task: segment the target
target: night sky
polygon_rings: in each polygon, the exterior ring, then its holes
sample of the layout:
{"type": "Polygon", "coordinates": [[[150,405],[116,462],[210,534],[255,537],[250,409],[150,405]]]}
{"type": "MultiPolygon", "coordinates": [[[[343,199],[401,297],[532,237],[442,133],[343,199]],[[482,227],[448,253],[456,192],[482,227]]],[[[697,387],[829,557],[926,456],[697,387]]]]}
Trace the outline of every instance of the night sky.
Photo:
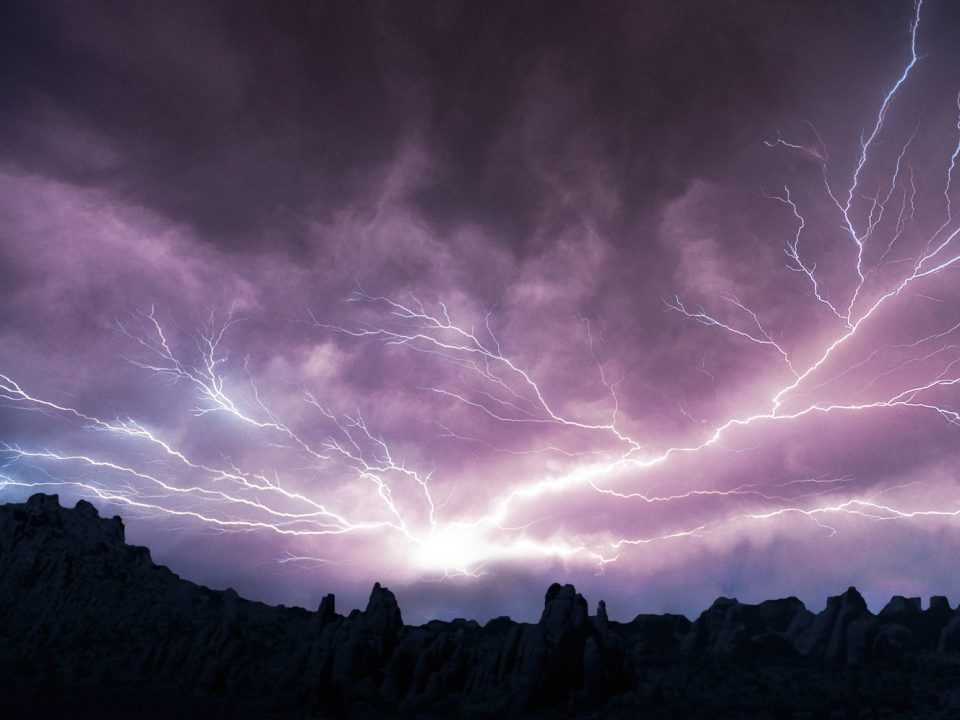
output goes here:
{"type": "Polygon", "coordinates": [[[960,596],[960,307],[959,170],[960,6],[947,2],[710,2],[164,2],[6,2],[0,16],[0,502],[55,491],[66,505],[84,497],[126,521],[128,538],[187,579],[263,601],[315,607],[324,592],[337,593],[339,610],[363,605],[374,580],[394,589],[408,623],[455,616],[536,618],[548,583],[567,581],[623,621],[642,611],[696,614],[720,594],[750,601],[795,594],[817,610],[825,597],[855,584],[875,609],[892,594],[960,596]]]}

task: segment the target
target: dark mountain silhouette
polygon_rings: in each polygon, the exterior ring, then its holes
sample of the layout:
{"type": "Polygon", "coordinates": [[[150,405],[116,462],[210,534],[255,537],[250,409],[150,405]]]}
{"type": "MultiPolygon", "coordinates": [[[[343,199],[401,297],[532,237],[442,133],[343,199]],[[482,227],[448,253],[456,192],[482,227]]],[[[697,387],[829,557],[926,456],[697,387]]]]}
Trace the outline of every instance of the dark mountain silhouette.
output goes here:
{"type": "Polygon", "coordinates": [[[627,624],[609,621],[602,600],[590,616],[587,601],[570,585],[554,584],[547,590],[540,622],[528,625],[502,616],[483,625],[468,620],[434,621],[418,627],[404,625],[394,594],[376,583],[365,610],[338,615],[332,594],[323,598],[317,611],[269,606],[190,583],[151,561],[148,549],[126,545],[121,518],[104,519],[84,500],[71,509],[61,508],[56,495],[34,495],[25,503],[0,506],[0,717],[21,717],[443,717],[466,716],[697,718],[809,718],[960,717],[960,614],[937,596],[924,611],[918,598],[895,597],[877,616],[853,587],[830,600],[818,615],[794,597],[751,605],[720,597],[693,622],[679,615],[640,615],[627,624]]]}

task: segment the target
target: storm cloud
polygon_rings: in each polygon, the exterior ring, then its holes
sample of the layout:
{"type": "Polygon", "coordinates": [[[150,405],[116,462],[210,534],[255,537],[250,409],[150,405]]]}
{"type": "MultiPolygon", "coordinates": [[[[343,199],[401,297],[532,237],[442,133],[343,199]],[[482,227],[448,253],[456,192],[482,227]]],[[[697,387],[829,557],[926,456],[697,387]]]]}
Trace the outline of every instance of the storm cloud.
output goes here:
{"type": "Polygon", "coordinates": [[[958,9],[947,2],[925,2],[916,35],[918,61],[910,66],[912,3],[874,2],[114,3],[7,3],[0,12],[0,356],[3,500],[17,500],[37,489],[90,499],[126,517],[130,536],[187,578],[269,601],[312,605],[328,590],[358,604],[375,580],[391,583],[412,618],[535,614],[540,590],[554,580],[574,581],[621,618],[640,610],[694,612],[720,593],[752,600],[790,593],[813,601],[855,583],[867,597],[960,592],[948,569],[959,543],[955,519],[957,313],[952,176],[957,147],[958,9]],[[882,300],[944,239],[919,272],[952,261],[882,300]],[[797,381],[773,412],[770,399],[797,381]],[[795,241],[803,266],[785,254],[795,241]]]}

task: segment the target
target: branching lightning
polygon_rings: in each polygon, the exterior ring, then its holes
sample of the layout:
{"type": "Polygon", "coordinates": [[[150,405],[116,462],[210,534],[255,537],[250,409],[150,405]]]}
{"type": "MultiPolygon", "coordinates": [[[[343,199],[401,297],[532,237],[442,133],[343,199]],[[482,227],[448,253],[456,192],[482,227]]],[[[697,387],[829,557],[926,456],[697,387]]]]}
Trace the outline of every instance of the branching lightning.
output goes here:
{"type": "MultiPolygon", "coordinates": [[[[833,534],[827,518],[845,515],[876,521],[959,517],[960,509],[906,509],[863,495],[851,477],[799,478],[734,486],[650,489],[645,471],[719,447],[720,441],[750,427],[758,433],[830,414],[923,413],[960,426],[960,413],[944,392],[960,384],[960,322],[900,343],[871,343],[871,330],[891,308],[900,306],[960,265],[959,227],[952,210],[953,179],[960,150],[960,93],[956,98],[958,138],[950,153],[942,188],[944,221],[924,236],[917,218],[918,175],[909,160],[921,124],[898,143],[892,166],[883,170],[876,149],[886,141],[890,112],[920,63],[918,39],[923,1],[918,0],[910,27],[909,58],[862,135],[854,166],[841,185],[834,180],[825,143],[812,124],[813,146],[778,136],[765,144],[778,152],[800,153],[821,166],[825,202],[850,246],[843,265],[815,260],[809,218],[789,187],[769,197],[785,206],[792,231],[785,243],[786,268],[800,277],[814,307],[832,323],[829,336],[790,337],[772,330],[766,312],[729,293],[720,296],[727,314],[675,297],[664,301],[667,309],[774,361],[766,403],[716,422],[696,420],[693,436],[665,445],[638,432],[597,354],[588,322],[585,337],[608,403],[602,416],[556,399],[497,336],[491,311],[475,326],[459,324],[448,306],[374,295],[359,287],[349,300],[376,314],[372,323],[327,323],[308,310],[308,326],[349,345],[366,341],[416,353],[455,372],[419,389],[441,412],[447,408],[522,432],[552,431],[549,440],[519,448],[493,443],[444,420],[438,438],[509,458],[545,458],[542,471],[513,478],[503,491],[488,490],[468,513],[450,511],[431,474],[409,466],[392,442],[374,431],[360,411],[335,412],[316,389],[301,388],[300,398],[311,419],[278,411],[246,366],[240,374],[225,347],[240,319],[210,317],[184,349],[154,308],[117,320],[116,327],[139,353],[128,361],[151,377],[190,393],[195,403],[189,411],[194,423],[226,422],[269,458],[279,452],[285,460],[269,470],[238,467],[225,452],[220,463],[201,456],[176,434],[130,418],[106,418],[41,396],[0,374],[0,401],[12,407],[40,411],[105,435],[125,449],[122,462],[111,444],[96,453],[3,443],[0,487],[63,487],[153,516],[173,515],[220,531],[268,532],[295,539],[360,534],[387,547],[398,545],[416,571],[450,576],[483,574],[493,563],[532,557],[580,558],[602,566],[653,543],[694,539],[746,522],[770,522],[796,515],[833,534]],[[551,523],[549,511],[538,512],[539,503],[564,494],[597,496],[628,508],[716,501],[715,517],[659,532],[617,538],[609,530],[567,536],[560,522],[553,533],[531,533],[532,526],[551,523]],[[844,353],[858,343],[868,345],[866,354],[844,353]],[[855,393],[839,381],[859,377],[855,393]]],[[[328,563],[304,550],[283,554],[279,563],[328,563]]],[[[464,484],[446,478],[443,485],[470,494],[464,484]]],[[[701,360],[695,370],[716,384],[701,360]]]]}

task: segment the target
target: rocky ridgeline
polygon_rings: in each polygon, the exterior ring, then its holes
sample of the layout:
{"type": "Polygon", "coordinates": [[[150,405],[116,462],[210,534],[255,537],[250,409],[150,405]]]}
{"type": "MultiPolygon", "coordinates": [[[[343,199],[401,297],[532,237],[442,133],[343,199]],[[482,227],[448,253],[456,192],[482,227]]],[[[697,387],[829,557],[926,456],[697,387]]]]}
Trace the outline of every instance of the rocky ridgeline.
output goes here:
{"type": "Polygon", "coordinates": [[[602,600],[594,616],[573,586],[554,584],[546,592],[543,614],[537,624],[517,623],[504,616],[482,625],[470,620],[434,621],[418,627],[404,625],[394,594],[376,583],[365,610],[338,615],[332,594],[323,598],[317,611],[264,605],[190,583],[152,562],[148,549],[126,545],[122,520],[100,518],[94,506],[81,500],[73,510],[62,508],[55,495],[35,495],[25,503],[0,506],[0,689],[14,715],[35,717],[38,703],[56,714],[99,716],[107,705],[119,714],[135,707],[140,716],[248,717],[522,715],[551,717],[594,714],[598,717],[804,717],[895,716],[960,717],[960,616],[943,597],[934,597],[925,611],[918,598],[896,597],[876,616],[854,588],[828,600],[825,610],[814,615],[795,597],[752,605],[721,597],[693,622],[679,615],[639,615],[629,623],[610,622],[602,600]]]}

